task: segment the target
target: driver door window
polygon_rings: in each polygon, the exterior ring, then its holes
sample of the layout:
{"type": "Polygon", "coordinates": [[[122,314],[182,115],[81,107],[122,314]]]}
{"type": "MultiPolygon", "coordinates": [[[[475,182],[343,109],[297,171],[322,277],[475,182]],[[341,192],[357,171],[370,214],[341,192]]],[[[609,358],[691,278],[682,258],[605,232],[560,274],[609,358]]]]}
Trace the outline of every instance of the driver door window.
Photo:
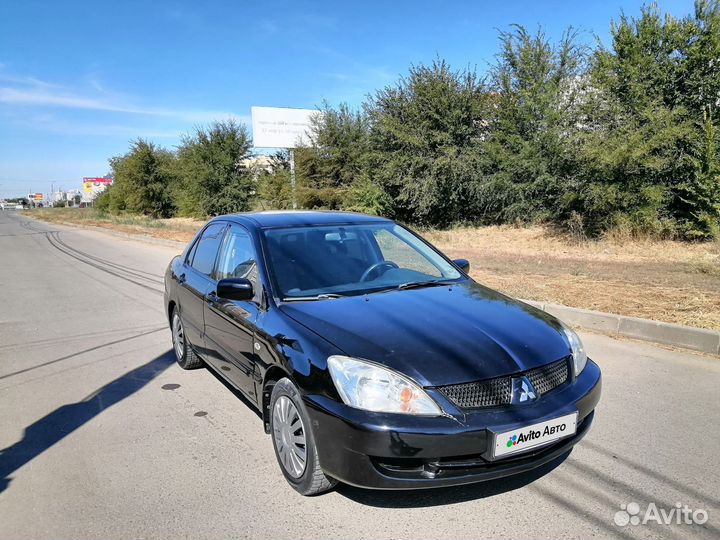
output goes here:
{"type": "Polygon", "coordinates": [[[218,280],[229,278],[244,278],[249,280],[253,284],[253,288],[257,299],[260,289],[258,277],[257,258],[252,239],[244,229],[233,225],[228,231],[225,237],[221,250],[215,278],[218,280]]]}
{"type": "Polygon", "coordinates": [[[400,268],[404,268],[416,271],[434,277],[442,277],[442,273],[417,251],[400,238],[396,236],[386,229],[376,229],[373,233],[378,246],[385,261],[390,261],[396,263],[400,268]]]}

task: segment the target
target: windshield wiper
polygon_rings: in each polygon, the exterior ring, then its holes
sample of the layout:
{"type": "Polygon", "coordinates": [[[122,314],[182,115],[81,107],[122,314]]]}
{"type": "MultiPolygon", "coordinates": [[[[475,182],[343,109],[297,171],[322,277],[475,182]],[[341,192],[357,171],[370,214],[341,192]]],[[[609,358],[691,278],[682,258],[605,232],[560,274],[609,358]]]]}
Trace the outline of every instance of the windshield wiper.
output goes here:
{"type": "Polygon", "coordinates": [[[335,293],[325,293],[314,296],[294,297],[287,297],[283,298],[283,301],[310,301],[330,299],[344,298],[346,295],[335,293]]]}
{"type": "Polygon", "coordinates": [[[397,286],[396,289],[408,289],[424,287],[434,286],[447,284],[447,281],[443,280],[427,280],[425,281],[420,281],[403,283],[397,286]]]}

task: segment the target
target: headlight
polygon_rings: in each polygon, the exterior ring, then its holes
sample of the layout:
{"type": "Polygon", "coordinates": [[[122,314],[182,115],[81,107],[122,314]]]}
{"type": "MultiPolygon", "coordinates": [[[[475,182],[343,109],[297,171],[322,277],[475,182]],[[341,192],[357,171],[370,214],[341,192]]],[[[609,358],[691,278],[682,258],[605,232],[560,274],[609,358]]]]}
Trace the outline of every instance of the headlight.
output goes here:
{"type": "Polygon", "coordinates": [[[343,356],[329,356],[328,361],[328,367],[334,383],[344,403],[350,406],[369,411],[399,413],[434,416],[442,415],[441,409],[420,387],[404,376],[387,368],[365,361],[343,356]]]}
{"type": "Polygon", "coordinates": [[[583,345],[578,335],[570,328],[563,326],[562,331],[567,341],[571,351],[573,359],[573,364],[575,376],[579,375],[583,370],[587,362],[587,355],[583,345]]]}

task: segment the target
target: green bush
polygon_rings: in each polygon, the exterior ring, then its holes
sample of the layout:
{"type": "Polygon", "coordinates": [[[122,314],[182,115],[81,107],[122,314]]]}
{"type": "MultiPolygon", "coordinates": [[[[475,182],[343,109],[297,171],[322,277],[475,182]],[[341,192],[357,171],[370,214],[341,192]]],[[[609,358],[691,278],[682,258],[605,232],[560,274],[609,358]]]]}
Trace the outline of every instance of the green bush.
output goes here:
{"type": "Polygon", "coordinates": [[[96,197],[95,201],[93,203],[93,207],[97,210],[101,212],[107,212],[110,207],[111,197],[109,188],[96,197]]]}
{"type": "Polygon", "coordinates": [[[139,139],[132,143],[130,151],[123,155],[114,157],[110,161],[113,172],[114,181],[107,193],[107,209],[116,214],[124,211],[156,217],[171,217],[176,209],[171,194],[172,186],[176,180],[175,157],[173,153],[145,140],[139,139]]]}
{"type": "Polygon", "coordinates": [[[184,138],[178,152],[176,167],[178,181],[174,190],[174,197],[182,215],[199,217],[247,211],[251,208],[252,200],[256,187],[252,172],[243,168],[242,161],[251,156],[251,141],[245,126],[230,120],[225,122],[216,122],[207,128],[197,127],[193,135],[184,138]]]}
{"type": "Polygon", "coordinates": [[[445,61],[438,60],[427,66],[414,66],[397,84],[378,91],[364,106],[370,125],[369,156],[364,173],[390,197],[392,204],[392,214],[403,221],[436,226],[446,226],[463,219],[471,219],[476,216],[467,215],[479,177],[481,144],[489,111],[486,89],[473,70],[453,71],[445,61]]]}
{"type": "Polygon", "coordinates": [[[350,186],[350,188],[345,192],[342,205],[345,210],[381,216],[392,216],[392,200],[388,194],[379,186],[371,181],[369,177],[364,176],[350,186]]]}
{"type": "Polygon", "coordinates": [[[259,176],[257,184],[257,192],[259,207],[263,209],[291,209],[293,205],[293,196],[289,171],[278,171],[273,173],[264,172],[259,176]]]}

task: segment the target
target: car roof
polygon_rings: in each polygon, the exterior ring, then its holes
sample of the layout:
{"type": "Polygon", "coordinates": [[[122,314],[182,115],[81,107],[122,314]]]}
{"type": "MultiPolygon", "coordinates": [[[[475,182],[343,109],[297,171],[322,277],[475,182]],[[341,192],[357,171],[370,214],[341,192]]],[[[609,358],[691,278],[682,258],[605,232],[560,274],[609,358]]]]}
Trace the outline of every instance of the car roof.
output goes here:
{"type": "Polygon", "coordinates": [[[287,211],[274,211],[252,212],[225,215],[216,217],[212,220],[222,220],[233,221],[245,225],[263,229],[304,226],[316,226],[340,224],[357,224],[377,222],[391,222],[391,220],[381,217],[351,212],[329,211],[307,211],[289,210],[287,211]]]}

